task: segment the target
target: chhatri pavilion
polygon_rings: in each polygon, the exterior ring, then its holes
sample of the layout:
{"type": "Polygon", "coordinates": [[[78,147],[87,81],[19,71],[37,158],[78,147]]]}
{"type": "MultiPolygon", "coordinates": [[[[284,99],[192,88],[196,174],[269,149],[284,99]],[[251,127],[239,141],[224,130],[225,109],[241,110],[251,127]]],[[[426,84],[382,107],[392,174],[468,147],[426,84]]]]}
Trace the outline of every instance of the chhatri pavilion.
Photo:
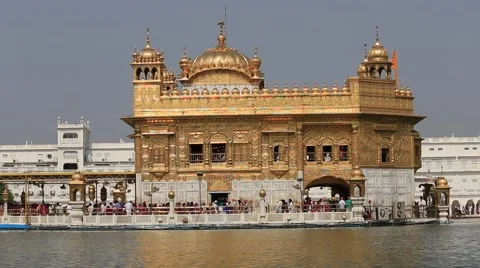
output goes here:
{"type": "Polygon", "coordinates": [[[376,205],[390,206],[394,202],[404,202],[407,207],[414,204],[414,172],[421,167],[421,138],[414,126],[424,118],[415,114],[412,93],[409,88],[398,87],[393,71],[396,66],[378,37],[372,46],[358,66],[356,75],[348,77],[343,85],[277,85],[267,86],[261,66],[262,61],[256,50],[251,58],[230,46],[224,33],[224,24],[220,22],[220,30],[214,47],[191,59],[185,51],[179,62],[181,71],[178,75],[166,69],[164,53],[151,45],[148,30],[144,49],[134,51],[131,64],[133,83],[133,114],[121,119],[133,128],[132,137],[135,147],[137,202],[168,203],[168,191],[175,190],[177,202],[209,203],[215,200],[241,199],[255,201],[261,188],[265,190],[267,203],[274,204],[280,199],[300,201],[301,196],[309,194],[305,190],[314,187],[331,187],[333,195],[365,197],[376,205]]]}

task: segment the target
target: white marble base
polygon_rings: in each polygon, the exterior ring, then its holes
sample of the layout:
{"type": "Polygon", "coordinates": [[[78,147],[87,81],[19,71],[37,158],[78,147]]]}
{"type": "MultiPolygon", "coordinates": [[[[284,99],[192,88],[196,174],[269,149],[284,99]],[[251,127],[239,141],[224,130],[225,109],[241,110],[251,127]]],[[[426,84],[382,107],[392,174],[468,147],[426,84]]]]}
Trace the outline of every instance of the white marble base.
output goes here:
{"type": "Polygon", "coordinates": [[[411,213],[414,202],[415,191],[414,174],[414,169],[408,169],[378,168],[366,168],[362,170],[366,178],[366,188],[365,201],[372,200],[372,206],[390,207],[397,202],[405,202],[405,208],[407,217],[411,217],[411,213]]]}
{"type": "Polygon", "coordinates": [[[69,204],[71,205],[72,209],[70,214],[71,216],[71,225],[74,226],[78,226],[83,225],[84,207],[84,201],[70,201],[69,204]]]}
{"type": "Polygon", "coordinates": [[[449,210],[449,206],[438,206],[439,214],[439,223],[446,224],[444,223],[449,223],[448,214],[449,210]]]}
{"type": "Polygon", "coordinates": [[[363,216],[364,214],[364,204],[365,198],[363,197],[351,197],[352,205],[352,215],[353,213],[352,221],[355,222],[363,222],[364,220],[363,216]]]}
{"type": "MultiPolygon", "coordinates": [[[[229,200],[235,199],[238,200],[240,199],[254,202],[254,206],[258,207],[260,201],[259,192],[263,187],[266,193],[265,201],[267,206],[276,205],[280,199],[293,199],[300,205],[300,191],[292,186],[297,185],[297,180],[283,180],[273,179],[271,180],[256,181],[246,180],[232,180],[232,184],[231,191],[227,192],[229,200]]],[[[175,202],[183,203],[188,202],[198,203],[200,199],[207,205],[211,203],[211,195],[208,191],[208,181],[202,180],[200,184],[198,180],[188,180],[186,181],[147,182],[142,182],[142,201],[155,204],[162,204],[169,203],[168,192],[172,189],[175,193],[175,202]],[[201,187],[201,195],[198,194],[201,187]]]]}

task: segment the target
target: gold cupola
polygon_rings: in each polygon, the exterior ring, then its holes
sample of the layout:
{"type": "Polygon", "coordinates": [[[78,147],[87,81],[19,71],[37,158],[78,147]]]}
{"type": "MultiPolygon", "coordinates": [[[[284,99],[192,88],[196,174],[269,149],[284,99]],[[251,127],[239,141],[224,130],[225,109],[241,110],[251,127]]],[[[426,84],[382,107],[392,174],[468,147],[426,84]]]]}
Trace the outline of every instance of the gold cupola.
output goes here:
{"type": "Polygon", "coordinates": [[[152,48],[150,44],[150,37],[149,28],[147,28],[146,42],[145,46],[141,51],[137,51],[137,49],[134,50],[133,57],[133,62],[136,63],[150,63],[163,62],[163,54],[160,50],[152,48]]]}
{"type": "Polygon", "coordinates": [[[249,70],[250,60],[247,56],[239,52],[238,50],[228,47],[226,43],[226,38],[223,32],[224,23],[221,21],[219,22],[220,28],[220,33],[217,38],[218,44],[213,48],[207,50],[202,54],[197,57],[192,61],[191,72],[191,77],[198,73],[209,70],[222,69],[238,71],[247,74],[249,70]]]}
{"type": "Polygon", "coordinates": [[[388,54],[389,56],[387,49],[380,43],[378,25],[376,27],[376,41],[370,50],[367,58],[369,62],[381,62],[388,61],[388,54]]]}
{"type": "Polygon", "coordinates": [[[388,52],[386,48],[380,43],[379,39],[379,35],[378,26],[376,26],[376,40],[374,44],[368,53],[364,60],[357,69],[357,74],[361,77],[365,77],[377,79],[391,79],[392,66],[392,62],[388,58],[388,52]]]}

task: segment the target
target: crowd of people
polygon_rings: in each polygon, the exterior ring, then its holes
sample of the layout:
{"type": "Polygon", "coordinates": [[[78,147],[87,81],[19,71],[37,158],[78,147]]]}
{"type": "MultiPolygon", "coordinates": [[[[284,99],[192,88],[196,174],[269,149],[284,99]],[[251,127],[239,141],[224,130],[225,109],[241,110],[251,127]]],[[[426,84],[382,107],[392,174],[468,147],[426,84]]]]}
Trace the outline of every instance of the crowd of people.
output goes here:
{"type": "MultiPolygon", "coordinates": [[[[330,198],[325,197],[319,200],[314,200],[307,198],[303,203],[290,199],[286,200],[282,199],[275,204],[271,205],[265,201],[265,211],[272,213],[289,213],[310,212],[338,212],[351,211],[352,203],[349,197],[345,198],[337,195],[330,198]]],[[[136,203],[131,200],[125,203],[119,202],[90,202],[86,204],[84,211],[85,215],[132,215],[169,214],[169,203],[161,203],[147,204],[146,202],[136,203]]],[[[214,201],[208,204],[204,202],[200,204],[193,202],[176,203],[173,208],[176,214],[198,214],[202,213],[211,214],[224,213],[228,214],[237,213],[250,213],[259,212],[260,206],[260,202],[256,201],[240,199],[234,199],[225,201],[214,201]]],[[[68,204],[63,204],[33,203],[28,205],[29,211],[29,215],[34,216],[59,215],[67,215],[71,213],[72,207],[68,204]]],[[[9,205],[9,215],[16,216],[21,215],[25,215],[25,205],[18,203],[9,205]]],[[[0,212],[4,212],[0,205],[0,212]]]]}

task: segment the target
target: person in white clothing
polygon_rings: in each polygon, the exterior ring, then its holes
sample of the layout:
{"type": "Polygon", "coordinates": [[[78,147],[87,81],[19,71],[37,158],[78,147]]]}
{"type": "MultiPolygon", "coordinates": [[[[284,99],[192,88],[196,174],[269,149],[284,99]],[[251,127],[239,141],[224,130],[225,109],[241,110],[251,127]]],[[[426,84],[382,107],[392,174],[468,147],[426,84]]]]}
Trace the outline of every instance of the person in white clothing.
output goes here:
{"type": "Polygon", "coordinates": [[[420,197],[419,209],[420,213],[420,217],[422,217],[422,218],[426,216],[425,213],[426,215],[426,204],[427,206],[425,199],[424,201],[423,197],[420,197]]]}
{"type": "Polygon", "coordinates": [[[338,204],[339,210],[340,211],[342,212],[345,211],[345,202],[343,197],[341,197],[341,199],[338,204]]]}
{"type": "Polygon", "coordinates": [[[130,201],[126,203],[125,206],[125,210],[127,215],[131,215],[133,207],[133,203],[132,205],[131,201],[130,201]]]}

